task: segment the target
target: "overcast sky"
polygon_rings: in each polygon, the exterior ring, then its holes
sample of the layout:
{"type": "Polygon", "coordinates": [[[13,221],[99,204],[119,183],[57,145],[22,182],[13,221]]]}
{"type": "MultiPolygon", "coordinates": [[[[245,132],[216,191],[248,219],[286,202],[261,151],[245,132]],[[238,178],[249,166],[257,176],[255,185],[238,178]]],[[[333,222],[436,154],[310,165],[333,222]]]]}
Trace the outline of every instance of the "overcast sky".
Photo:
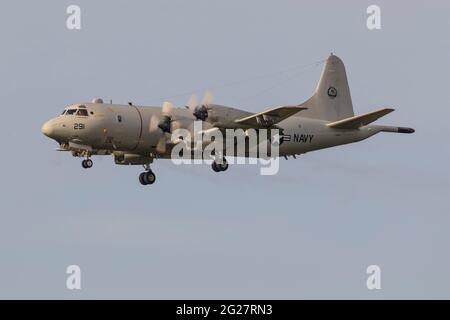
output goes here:
{"type": "Polygon", "coordinates": [[[315,1],[305,5],[302,1],[4,1],[0,13],[0,80],[2,149],[0,191],[0,298],[288,298],[450,298],[450,233],[449,106],[450,6],[447,1],[345,1],[315,1]],[[144,187],[137,182],[141,167],[116,167],[110,157],[95,158],[92,170],[81,169],[80,159],[55,151],[57,144],[42,135],[39,128],[48,119],[59,114],[66,105],[99,97],[119,103],[130,101],[144,105],[161,105],[165,97],[181,107],[193,92],[201,96],[204,88],[212,89],[216,102],[256,112],[278,105],[303,102],[313,93],[322,67],[295,68],[325,59],[332,52],[341,57],[346,65],[356,115],[391,105],[397,110],[376,123],[414,127],[417,133],[410,135],[382,133],[360,143],[309,153],[294,160],[282,161],[279,175],[261,177],[257,166],[231,166],[226,173],[215,174],[209,166],[175,166],[169,161],[158,161],[152,166],[157,176],[156,185],[144,187]],[[82,271],[82,291],[66,290],[66,266],[78,264],[82,271]],[[373,263],[382,267],[381,291],[366,289],[366,268],[373,263]],[[373,3],[380,5],[382,30],[371,31],[366,28],[366,8],[373,3]],[[81,30],[70,31],[66,27],[66,7],[72,3],[81,6],[81,30]]]}

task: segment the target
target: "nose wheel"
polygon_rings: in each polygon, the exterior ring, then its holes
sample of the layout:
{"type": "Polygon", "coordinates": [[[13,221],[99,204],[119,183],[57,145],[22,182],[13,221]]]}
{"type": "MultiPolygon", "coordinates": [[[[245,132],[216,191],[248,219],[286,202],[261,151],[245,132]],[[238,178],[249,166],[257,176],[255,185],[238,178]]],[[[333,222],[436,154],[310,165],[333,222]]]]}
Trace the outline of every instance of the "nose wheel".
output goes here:
{"type": "Polygon", "coordinates": [[[213,171],[216,172],[226,171],[227,170],[229,165],[228,164],[225,158],[223,158],[222,163],[218,163],[215,161],[214,160],[211,166],[213,171]]]}
{"type": "Polygon", "coordinates": [[[82,161],[82,167],[86,169],[91,168],[93,165],[93,161],[90,159],[86,159],[82,161]]]}
{"type": "Polygon", "coordinates": [[[144,167],[146,171],[142,172],[139,176],[139,182],[143,185],[149,185],[153,184],[156,180],[156,176],[155,175],[148,165],[145,165],[144,167]]]}

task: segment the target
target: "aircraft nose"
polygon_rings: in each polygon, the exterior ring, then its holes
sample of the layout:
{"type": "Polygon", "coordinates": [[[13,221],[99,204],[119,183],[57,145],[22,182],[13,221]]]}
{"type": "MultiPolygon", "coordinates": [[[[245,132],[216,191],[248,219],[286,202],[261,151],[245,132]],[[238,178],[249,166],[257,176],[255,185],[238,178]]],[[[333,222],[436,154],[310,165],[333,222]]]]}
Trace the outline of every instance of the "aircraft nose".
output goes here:
{"type": "Polygon", "coordinates": [[[41,128],[41,132],[48,137],[51,137],[53,133],[53,125],[49,122],[51,121],[47,121],[41,128]]]}

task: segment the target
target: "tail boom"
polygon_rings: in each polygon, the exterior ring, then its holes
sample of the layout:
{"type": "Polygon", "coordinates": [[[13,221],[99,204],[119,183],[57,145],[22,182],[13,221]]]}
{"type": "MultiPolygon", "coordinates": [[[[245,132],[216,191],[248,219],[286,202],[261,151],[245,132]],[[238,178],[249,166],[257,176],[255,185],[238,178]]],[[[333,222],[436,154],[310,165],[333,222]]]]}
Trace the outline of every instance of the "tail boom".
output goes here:
{"type": "Polygon", "coordinates": [[[411,134],[415,132],[416,131],[412,128],[406,127],[388,126],[376,126],[378,127],[380,132],[385,132],[398,133],[411,134]]]}

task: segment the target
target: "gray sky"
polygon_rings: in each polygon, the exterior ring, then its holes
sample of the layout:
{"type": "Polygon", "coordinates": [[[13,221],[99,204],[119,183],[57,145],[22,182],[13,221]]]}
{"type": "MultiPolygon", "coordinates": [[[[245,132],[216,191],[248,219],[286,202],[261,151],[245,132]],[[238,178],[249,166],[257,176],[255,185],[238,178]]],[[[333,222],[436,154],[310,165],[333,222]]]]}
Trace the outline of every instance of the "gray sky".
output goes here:
{"type": "MultiPolygon", "coordinates": [[[[309,5],[299,1],[180,1],[108,1],[4,1],[0,15],[0,95],[2,103],[2,139],[0,223],[0,298],[375,298],[450,298],[449,258],[450,186],[448,131],[449,115],[450,27],[448,2],[372,1],[315,1],[309,5]],[[313,92],[322,66],[259,79],[224,88],[219,85],[325,59],[332,51],[345,61],[356,114],[391,105],[397,110],[377,123],[415,127],[415,135],[380,134],[363,142],[307,154],[295,160],[282,161],[279,175],[260,177],[258,167],[231,166],[226,174],[214,174],[209,166],[178,167],[164,160],[153,165],[158,181],[153,187],[142,187],[136,179],[141,167],[115,167],[110,157],[94,158],[94,169],[82,170],[79,159],[54,151],[56,144],[40,134],[42,122],[60,113],[65,105],[98,97],[115,102],[160,105],[165,97],[208,87],[214,92],[216,102],[253,110],[305,101],[313,92]],[[82,291],[67,291],[65,268],[72,263],[82,268],[82,291]],[[366,28],[366,6],[375,3],[381,7],[382,30],[370,31],[366,28]],[[66,8],[70,3],[81,6],[82,30],[66,30],[66,8]],[[382,269],[382,290],[366,290],[366,268],[375,263],[382,269]]],[[[176,105],[184,105],[190,94],[171,98],[176,105]]]]}

